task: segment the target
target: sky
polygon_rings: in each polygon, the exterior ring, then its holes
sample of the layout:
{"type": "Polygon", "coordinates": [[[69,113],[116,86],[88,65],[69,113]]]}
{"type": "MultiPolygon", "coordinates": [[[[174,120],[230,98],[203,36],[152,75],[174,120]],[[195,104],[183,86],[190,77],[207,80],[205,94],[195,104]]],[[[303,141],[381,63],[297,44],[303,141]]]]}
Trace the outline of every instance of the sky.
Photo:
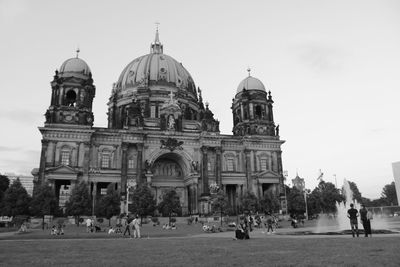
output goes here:
{"type": "Polygon", "coordinates": [[[155,34],[155,22],[159,22],[160,41],[164,44],[164,52],[183,64],[190,73],[220,124],[221,134],[231,134],[233,125],[230,106],[240,81],[247,77],[247,68],[251,67],[251,75],[261,80],[273,96],[275,123],[280,125],[280,139],[287,141],[282,145],[283,168],[288,172],[288,185],[297,174],[306,180],[306,188],[315,189],[320,169],[324,174],[323,180],[342,186],[344,179],[355,182],[363,196],[372,199],[379,198],[383,187],[393,181],[391,163],[400,160],[400,111],[400,0],[341,0],[225,1],[158,1],[113,1],[0,0],[0,90],[1,94],[0,115],[0,173],[30,174],[31,170],[39,167],[41,137],[38,127],[44,125],[44,114],[50,104],[51,90],[50,83],[55,71],[67,59],[75,56],[77,47],[81,50],[79,57],[85,60],[92,70],[96,91],[93,107],[96,127],[107,127],[107,103],[112,88],[125,66],[134,59],[148,53],[155,34]]]}

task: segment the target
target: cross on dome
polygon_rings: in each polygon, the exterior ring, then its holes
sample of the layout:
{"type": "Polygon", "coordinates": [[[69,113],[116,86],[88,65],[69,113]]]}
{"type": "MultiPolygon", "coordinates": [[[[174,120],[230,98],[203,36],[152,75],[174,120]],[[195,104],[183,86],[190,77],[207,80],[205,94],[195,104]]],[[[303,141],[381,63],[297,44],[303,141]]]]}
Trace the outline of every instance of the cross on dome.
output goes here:
{"type": "Polygon", "coordinates": [[[153,43],[151,45],[151,51],[149,52],[157,54],[162,54],[163,52],[163,46],[160,41],[159,38],[159,22],[156,22],[156,30],[155,39],[153,43]]]}

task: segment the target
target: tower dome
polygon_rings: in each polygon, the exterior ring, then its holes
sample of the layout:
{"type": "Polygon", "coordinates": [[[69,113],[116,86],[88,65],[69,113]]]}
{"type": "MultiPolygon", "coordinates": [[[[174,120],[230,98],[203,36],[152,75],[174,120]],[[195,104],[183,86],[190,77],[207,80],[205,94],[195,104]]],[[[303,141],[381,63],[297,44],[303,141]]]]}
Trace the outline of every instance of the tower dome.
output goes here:
{"type": "Polygon", "coordinates": [[[265,87],[261,81],[260,80],[249,75],[249,76],[242,80],[239,85],[237,89],[237,93],[241,92],[243,89],[248,90],[259,90],[266,91],[265,87]]]}
{"type": "Polygon", "coordinates": [[[70,77],[72,76],[82,78],[91,76],[91,72],[90,68],[86,62],[80,58],[78,56],[79,50],[78,48],[76,58],[71,58],[64,61],[59,70],[60,77],[70,77]]]}

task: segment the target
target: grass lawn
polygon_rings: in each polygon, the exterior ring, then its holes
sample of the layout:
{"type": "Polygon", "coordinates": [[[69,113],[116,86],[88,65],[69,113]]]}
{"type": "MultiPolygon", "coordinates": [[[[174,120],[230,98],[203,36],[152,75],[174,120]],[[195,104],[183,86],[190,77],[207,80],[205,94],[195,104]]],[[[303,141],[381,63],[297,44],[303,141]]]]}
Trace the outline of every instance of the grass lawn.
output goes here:
{"type": "Polygon", "coordinates": [[[400,254],[398,250],[400,243],[400,235],[375,235],[371,238],[353,238],[349,235],[331,236],[320,236],[289,235],[291,228],[284,224],[282,229],[278,229],[278,235],[264,235],[260,229],[251,232],[251,240],[233,240],[233,232],[228,232],[213,234],[203,234],[201,224],[193,225],[179,224],[177,230],[163,230],[160,226],[154,227],[147,223],[142,229],[142,239],[123,238],[119,235],[109,235],[105,233],[86,233],[86,226],[77,227],[71,224],[66,227],[64,236],[50,236],[50,230],[32,230],[28,233],[15,235],[0,235],[0,266],[145,266],[252,266],[400,266],[400,254]]]}
{"type": "Polygon", "coordinates": [[[399,237],[375,237],[371,238],[331,237],[296,237],[268,236],[243,241],[214,237],[192,237],[131,239],[127,238],[113,239],[95,239],[33,240],[29,241],[21,240],[0,241],[0,266],[42,266],[59,265],[82,266],[400,266],[400,255],[397,250],[400,243],[399,237]]]}

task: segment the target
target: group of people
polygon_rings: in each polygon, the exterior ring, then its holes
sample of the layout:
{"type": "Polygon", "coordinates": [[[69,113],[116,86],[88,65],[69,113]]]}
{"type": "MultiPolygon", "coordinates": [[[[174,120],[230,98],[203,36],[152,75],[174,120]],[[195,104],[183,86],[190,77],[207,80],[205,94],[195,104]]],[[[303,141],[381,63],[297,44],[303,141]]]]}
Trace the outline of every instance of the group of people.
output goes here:
{"type": "Polygon", "coordinates": [[[101,227],[100,226],[95,224],[95,222],[94,218],[87,218],[85,222],[86,224],[86,228],[88,233],[91,232],[99,232],[101,231],[101,227]]]}
{"type": "Polygon", "coordinates": [[[351,229],[353,238],[356,236],[359,237],[358,224],[358,217],[360,217],[364,230],[365,237],[369,237],[368,236],[372,237],[371,225],[371,221],[373,217],[372,212],[367,210],[364,204],[360,206],[362,206],[362,207],[359,212],[358,210],[354,208],[354,204],[352,202],[350,205],[350,209],[348,210],[347,215],[350,220],[351,229]]]}
{"type": "Polygon", "coordinates": [[[246,216],[241,216],[238,225],[236,226],[235,235],[235,240],[238,239],[249,239],[250,237],[249,233],[253,231],[253,227],[257,227],[262,228],[263,226],[266,230],[267,231],[262,231],[262,233],[271,234],[275,233],[275,231],[277,227],[277,222],[278,220],[275,215],[270,212],[265,215],[266,216],[261,216],[257,215],[253,218],[254,217],[250,215],[246,216]]]}
{"type": "Polygon", "coordinates": [[[125,215],[121,220],[121,225],[125,228],[123,233],[123,237],[125,237],[127,233],[128,235],[131,239],[131,227],[133,231],[133,237],[136,238],[141,238],[141,231],[140,233],[141,222],[140,218],[137,214],[133,219],[127,215],[125,215]]]}

